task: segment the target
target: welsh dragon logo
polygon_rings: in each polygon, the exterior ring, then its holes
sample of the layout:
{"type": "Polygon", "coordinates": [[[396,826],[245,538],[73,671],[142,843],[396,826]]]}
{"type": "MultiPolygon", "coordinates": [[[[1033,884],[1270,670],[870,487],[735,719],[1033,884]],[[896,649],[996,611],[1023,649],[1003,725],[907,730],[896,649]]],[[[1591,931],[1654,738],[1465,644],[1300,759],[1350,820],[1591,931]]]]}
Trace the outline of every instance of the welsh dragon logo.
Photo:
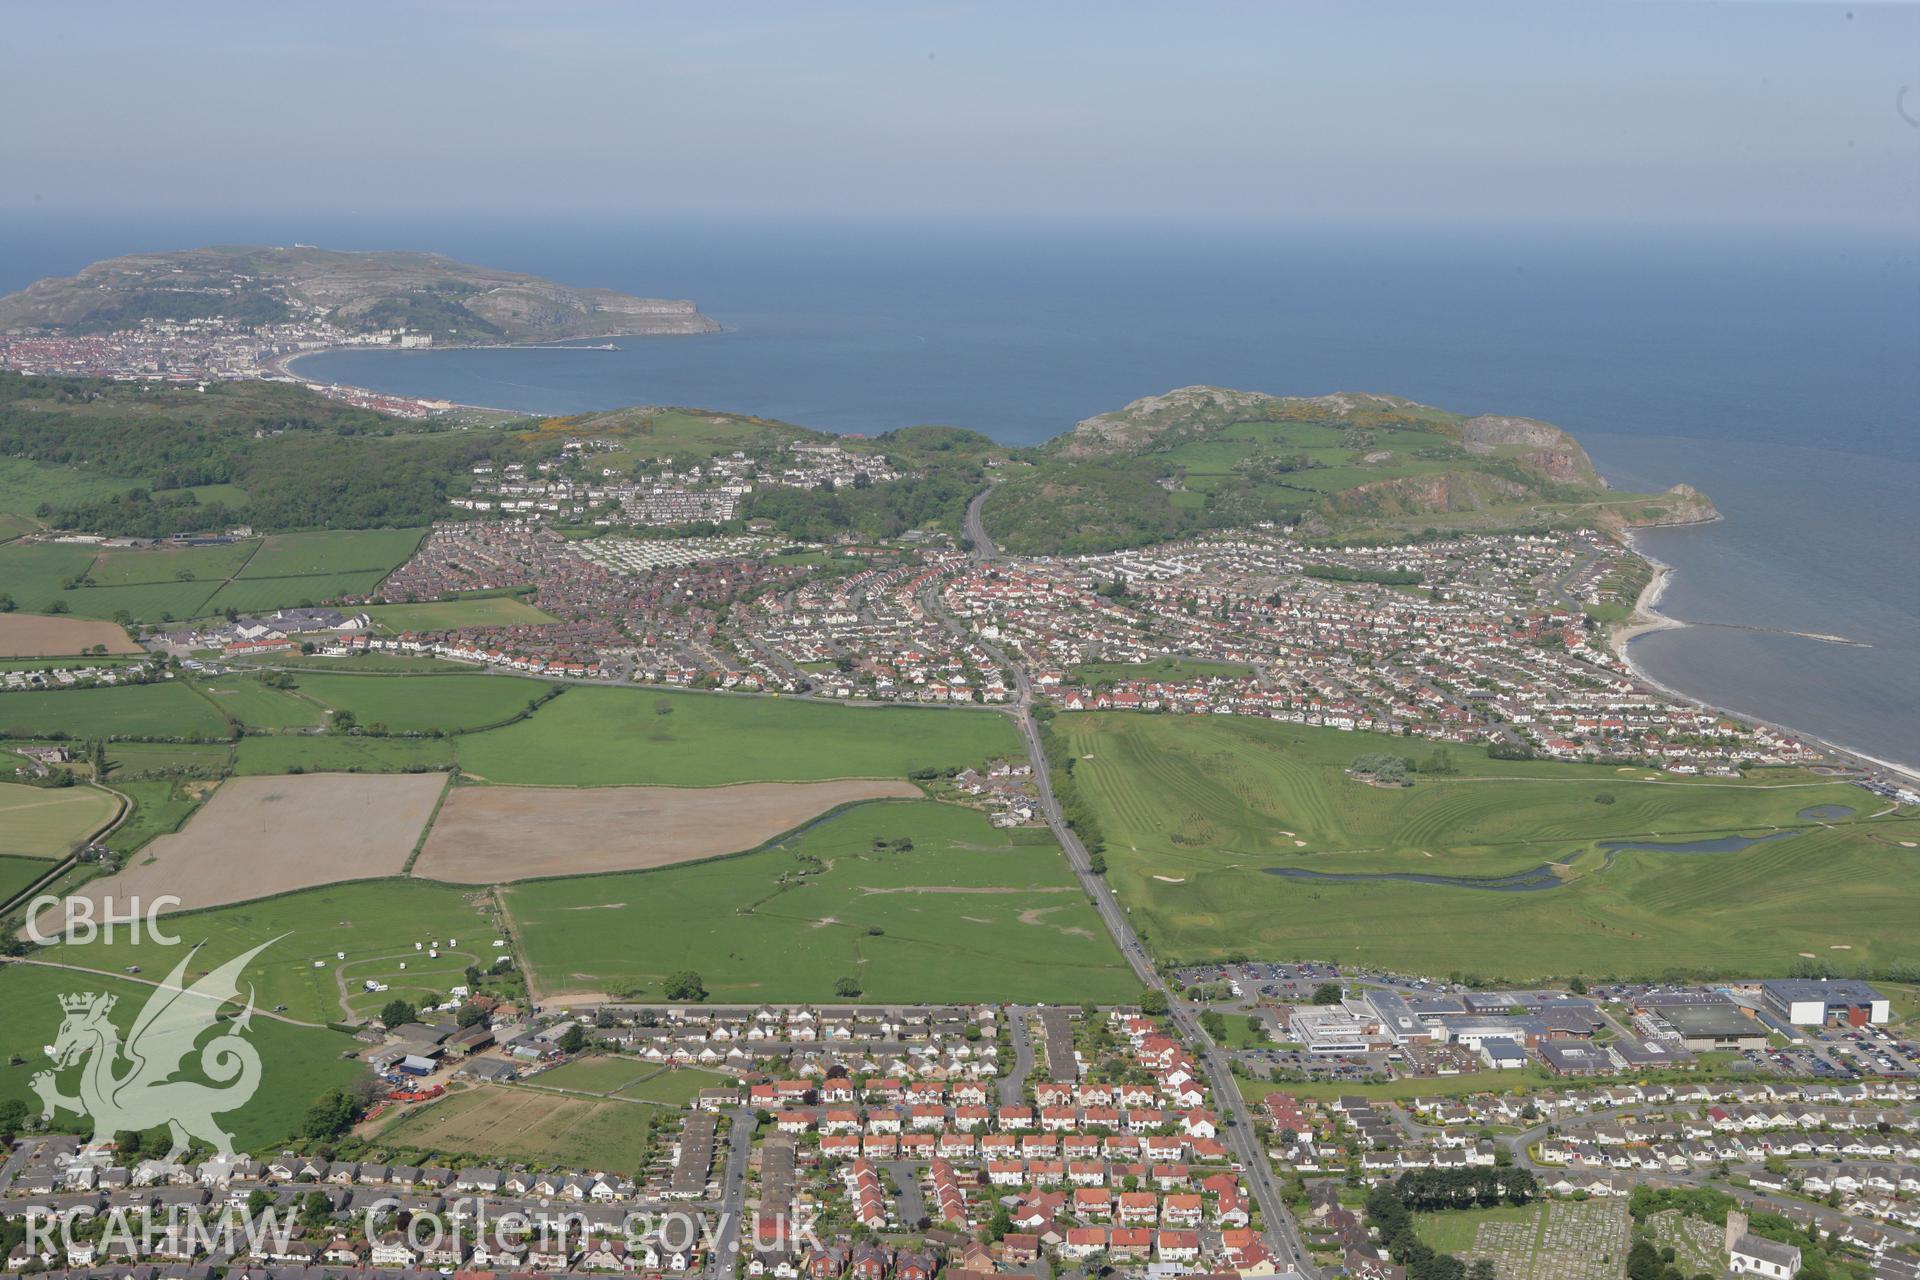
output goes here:
{"type": "Polygon", "coordinates": [[[37,1073],[30,1082],[49,1120],[61,1109],[90,1117],[95,1125],[89,1148],[102,1149],[117,1131],[169,1127],[172,1147],[166,1158],[176,1161],[194,1139],[207,1142],[221,1155],[233,1155],[232,1137],[213,1118],[247,1104],[259,1087],[261,1070],[258,1052],[243,1036],[249,1030],[254,1007],[251,987],[243,1011],[227,1024],[225,1032],[200,1045],[204,1036],[219,1024],[218,1011],[239,994],[239,974],[272,940],[228,962],[186,988],[181,980],[200,945],[196,945],[152,993],[123,1040],[110,1018],[118,997],[91,992],[59,997],[65,1016],[54,1043],[44,1047],[55,1068],[37,1073]],[[81,1067],[77,1097],[61,1094],[55,1076],[77,1065],[81,1067]],[[198,1079],[180,1078],[198,1047],[198,1079]]]}

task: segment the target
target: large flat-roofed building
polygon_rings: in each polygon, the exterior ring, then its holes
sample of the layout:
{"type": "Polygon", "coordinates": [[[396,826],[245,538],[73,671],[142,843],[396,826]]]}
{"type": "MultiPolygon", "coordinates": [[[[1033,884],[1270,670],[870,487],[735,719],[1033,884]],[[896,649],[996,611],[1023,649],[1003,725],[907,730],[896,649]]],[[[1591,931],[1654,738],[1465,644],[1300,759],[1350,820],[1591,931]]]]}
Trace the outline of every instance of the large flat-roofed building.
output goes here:
{"type": "Polygon", "coordinates": [[[1396,1044],[1404,1044],[1413,1039],[1432,1040],[1432,1030],[1413,1010],[1399,993],[1381,988],[1368,989],[1363,998],[1366,1004],[1380,1020],[1384,1033],[1396,1044]]]}
{"type": "Polygon", "coordinates": [[[1855,1026],[1884,1024],[1890,1017],[1890,1002],[1870,985],[1862,981],[1843,979],[1775,979],[1759,982],[1760,1000],[1767,1010],[1794,1025],[1811,1026],[1838,1024],[1855,1026]]]}
{"type": "Polygon", "coordinates": [[[1538,1051],[1543,1062],[1554,1074],[1565,1076],[1607,1075],[1617,1069],[1613,1057],[1605,1047],[1576,1039],[1548,1039],[1540,1042],[1538,1051]]]}
{"type": "Polygon", "coordinates": [[[1293,1009],[1290,1021],[1291,1031],[1306,1047],[1310,1053],[1321,1055],[1359,1055],[1368,1052],[1367,1024],[1338,1006],[1301,1006],[1293,1009]]]}
{"type": "Polygon", "coordinates": [[[1721,1049],[1749,1050],[1765,1048],[1768,1036],[1767,1028],[1742,1007],[1729,1002],[1664,1004],[1649,1008],[1648,1012],[1667,1024],[1689,1050],[1697,1052],[1721,1049]]]}

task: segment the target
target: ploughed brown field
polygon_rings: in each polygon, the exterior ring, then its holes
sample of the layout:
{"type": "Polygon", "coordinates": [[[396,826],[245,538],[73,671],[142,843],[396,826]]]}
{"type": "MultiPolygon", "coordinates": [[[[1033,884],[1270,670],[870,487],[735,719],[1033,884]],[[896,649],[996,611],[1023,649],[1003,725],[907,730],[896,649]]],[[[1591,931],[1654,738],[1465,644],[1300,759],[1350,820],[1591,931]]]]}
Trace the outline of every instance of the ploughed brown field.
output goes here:
{"type": "Polygon", "coordinates": [[[126,654],[142,652],[122,627],[113,622],[14,612],[0,614],[0,658],[78,655],[102,644],[110,654],[126,654]]]}
{"type": "Polygon", "coordinates": [[[748,850],[839,805],[862,800],[922,797],[919,788],[900,780],[839,780],[802,783],[753,783],[703,788],[650,787],[554,788],[467,785],[449,792],[413,870],[415,876],[454,883],[487,884],[539,877],[654,868],[748,850]]]}
{"type": "Polygon", "coordinates": [[[98,908],[110,897],[116,912],[129,911],[129,899],[140,899],[139,911],[164,894],[180,899],[176,911],[229,904],[337,882],[401,874],[447,780],[440,774],[394,775],[307,774],[290,776],[232,778],[224,782],[178,833],[163,835],[132,856],[130,864],[115,875],[90,882],[76,895],[93,899],[98,908]]]}

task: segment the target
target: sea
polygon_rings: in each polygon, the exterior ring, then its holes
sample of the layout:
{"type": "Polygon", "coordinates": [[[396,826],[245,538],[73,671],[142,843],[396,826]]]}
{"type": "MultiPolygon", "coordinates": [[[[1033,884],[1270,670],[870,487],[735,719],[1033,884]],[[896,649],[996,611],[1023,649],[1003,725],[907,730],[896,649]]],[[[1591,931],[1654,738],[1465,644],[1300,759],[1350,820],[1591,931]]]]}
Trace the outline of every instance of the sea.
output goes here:
{"type": "Polygon", "coordinates": [[[1031,444],[1141,396],[1197,382],[1294,395],[1349,390],[1391,392],[1463,412],[1500,412],[1548,419],[1574,432],[1617,488],[1660,488],[1684,480],[1709,493],[1725,518],[1717,524],[1640,533],[1636,545],[1673,569],[1659,609],[1690,626],[1636,638],[1629,655],[1647,677],[1702,702],[1786,726],[1883,761],[1920,768],[1920,234],[1713,232],[1665,229],[1058,225],[820,224],[762,221],[391,219],[348,217],[65,218],[0,215],[0,291],[116,254],[215,243],[311,243],[350,248],[422,248],[575,284],[694,300],[726,330],[708,336],[619,340],[619,351],[516,349],[329,353],[301,359],[297,371],[314,379],[552,415],[642,403],[729,409],[860,435],[923,422],[968,426],[1010,444],[1031,444]]]}

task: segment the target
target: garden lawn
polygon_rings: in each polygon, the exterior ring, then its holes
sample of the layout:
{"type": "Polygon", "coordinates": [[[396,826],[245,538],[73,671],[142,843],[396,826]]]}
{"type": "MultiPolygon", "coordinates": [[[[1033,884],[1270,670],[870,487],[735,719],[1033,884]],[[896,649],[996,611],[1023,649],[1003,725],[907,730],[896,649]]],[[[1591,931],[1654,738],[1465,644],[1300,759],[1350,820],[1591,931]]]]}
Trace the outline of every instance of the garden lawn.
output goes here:
{"type": "Polygon", "coordinates": [[[981,764],[990,757],[1022,755],[1017,734],[1009,718],[989,711],[849,707],[785,699],[581,686],[569,690],[524,721],[460,741],[461,768],[492,782],[546,785],[605,785],[631,783],[692,786],[751,781],[794,781],[854,777],[904,777],[919,769],[944,769],[981,764]]]}
{"type": "Polygon", "coordinates": [[[1138,996],[1134,981],[1055,846],[1012,841],[975,811],[928,800],[855,805],[773,849],[655,871],[523,883],[501,891],[535,986],[544,994],[606,990],[660,1000],[666,977],[684,968],[700,972],[714,1001],[823,1002],[844,999],[835,989],[841,979],[853,979],[866,1000],[884,1002],[988,1001],[1113,1002],[1138,996]]]}
{"type": "MultiPolygon", "coordinates": [[[[262,1059],[261,1087],[245,1105],[214,1118],[233,1135],[238,1149],[257,1150],[276,1148],[295,1135],[309,1105],[327,1089],[347,1085],[367,1069],[340,1056],[358,1047],[349,1037],[325,1028],[299,1027],[256,1015],[246,1035],[262,1059]]],[[[62,1019],[59,997],[89,991],[110,993],[118,997],[111,1019],[124,1033],[142,1009],[153,988],[117,975],[83,974],[29,965],[0,966],[0,1026],[7,1027],[10,1044],[21,1047],[23,1061],[13,1066],[0,1061],[0,1099],[22,1099],[37,1114],[40,1105],[31,1087],[31,1077],[50,1065],[36,1047],[53,1042],[62,1019]]],[[[91,1133],[88,1122],[68,1111],[55,1116],[55,1131],[91,1133]]],[[[80,1069],[72,1068],[57,1077],[64,1093],[74,1094],[80,1069]]],[[[197,1054],[191,1056],[181,1078],[200,1079],[197,1054]]],[[[167,966],[143,975],[157,981],[165,978],[178,957],[167,957],[167,966]]]]}

